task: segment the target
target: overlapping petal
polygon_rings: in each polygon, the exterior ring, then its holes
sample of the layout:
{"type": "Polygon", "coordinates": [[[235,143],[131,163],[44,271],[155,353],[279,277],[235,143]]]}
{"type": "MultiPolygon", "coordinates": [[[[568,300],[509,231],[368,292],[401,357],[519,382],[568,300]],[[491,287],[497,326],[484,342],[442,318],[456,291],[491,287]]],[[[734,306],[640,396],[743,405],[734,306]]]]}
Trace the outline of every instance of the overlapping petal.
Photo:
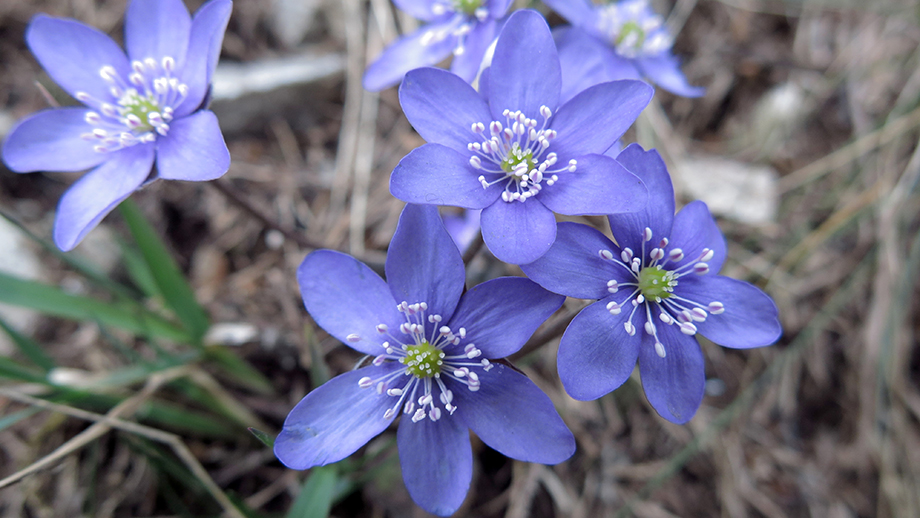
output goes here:
{"type": "Polygon", "coordinates": [[[83,108],[62,108],[41,111],[31,115],[20,121],[13,128],[3,144],[3,160],[11,170],[22,173],[38,171],[79,171],[96,166],[109,158],[109,154],[94,152],[94,142],[86,140],[82,135],[89,133],[92,128],[85,120],[86,113],[91,110],[83,108]]]}
{"type": "Polygon", "coordinates": [[[386,278],[392,294],[397,302],[405,301],[412,304],[424,301],[429,305],[428,314],[439,314],[446,322],[454,312],[465,285],[465,270],[459,250],[454,244],[434,206],[409,204],[404,208],[388,250],[386,261],[386,278]]]}
{"type": "Polygon", "coordinates": [[[719,345],[735,348],[745,348],[765,346],[776,342],[782,333],[776,305],[768,295],[758,288],[746,282],[718,275],[691,276],[683,277],[676,293],[687,299],[704,304],[715,301],[720,302],[724,305],[724,313],[710,315],[704,322],[694,323],[702,335],[719,345]]]}
{"type": "Polygon", "coordinates": [[[201,181],[212,180],[223,176],[228,170],[230,163],[230,155],[222,135],[216,116],[211,111],[203,110],[186,117],[171,121],[169,133],[156,140],[158,178],[174,180],[201,181]]]}
{"type": "Polygon", "coordinates": [[[623,325],[627,321],[631,308],[627,306],[619,315],[612,315],[606,307],[609,302],[624,303],[630,296],[628,290],[623,289],[618,293],[594,303],[582,310],[569,325],[562,337],[557,357],[557,366],[559,377],[567,393],[577,400],[591,400],[599,398],[622,385],[635,368],[640,346],[641,337],[628,335],[623,325]]]}
{"type": "Polygon", "coordinates": [[[656,56],[643,58],[635,60],[637,65],[644,75],[657,85],[666,90],[677,95],[693,98],[703,96],[706,88],[693,86],[688,82],[686,77],[680,69],[680,61],[668,51],[656,56]]]}
{"type": "Polygon", "coordinates": [[[380,335],[376,329],[376,324],[385,324],[391,329],[397,329],[404,320],[396,308],[397,303],[388,286],[373,270],[351,256],[331,250],[318,250],[307,256],[297,271],[297,277],[306,308],[317,324],[336,338],[351,347],[366,354],[376,355],[382,353],[380,335]]]}
{"type": "Polygon", "coordinates": [[[592,86],[609,80],[606,75],[605,52],[607,46],[577,27],[564,26],[556,28],[552,31],[556,44],[562,72],[561,103],[567,102],[579,93],[592,86]]]}
{"type": "MultiPolygon", "coordinates": [[[[660,155],[654,150],[644,151],[638,144],[631,144],[618,155],[616,160],[628,170],[640,178],[648,188],[649,200],[644,209],[633,214],[617,214],[609,217],[611,232],[621,246],[630,248],[637,253],[641,250],[643,232],[645,228],[651,228],[653,238],[652,247],[657,246],[661,238],[670,236],[674,217],[675,198],[670,176],[660,155]]],[[[676,240],[671,238],[672,243],[676,240]]]]}
{"type": "Polygon", "coordinates": [[[455,74],[467,82],[472,82],[478,73],[487,49],[492,43],[497,35],[500,25],[494,19],[475,24],[465,37],[463,51],[459,55],[455,54],[450,67],[451,72],[455,74]]]}
{"type": "Polygon", "coordinates": [[[401,469],[404,481],[411,497],[425,511],[441,516],[447,516],[454,513],[461,505],[468,491],[472,475],[472,453],[467,429],[459,420],[447,417],[435,422],[426,418],[416,423],[408,419],[402,419],[399,426],[397,436],[401,469]]]}
{"type": "Polygon", "coordinates": [[[481,376],[482,386],[476,393],[458,389],[455,393],[458,408],[454,416],[462,419],[485,444],[509,457],[528,462],[556,464],[569,458],[575,452],[575,439],[555,409],[550,398],[525,376],[504,365],[496,364],[490,371],[481,376]]]}
{"type": "Polygon", "coordinates": [[[184,60],[189,41],[191,26],[191,17],[182,0],[133,0],[129,3],[125,16],[125,45],[129,59],[139,61],[151,58],[159,62],[166,56],[172,57],[178,64],[184,60]]]}
{"type": "Polygon", "coordinates": [[[481,350],[485,358],[503,358],[518,351],[542,323],[560,308],[566,297],[548,292],[533,281],[519,277],[503,277],[484,282],[467,291],[461,301],[449,324],[451,329],[466,328],[466,336],[462,344],[473,343],[481,350]]]}
{"type": "Polygon", "coordinates": [[[683,334],[676,325],[657,325],[657,332],[667,355],[662,359],[655,351],[654,338],[640,331],[643,340],[639,350],[639,366],[643,389],[649,401],[661,417],[681,425],[691,419],[701,403],[705,386],[705,372],[703,354],[696,339],[683,334]]]}
{"type": "Polygon", "coordinates": [[[288,415],[274,445],[274,453],[283,464],[293,469],[306,469],[339,461],[350,455],[388,427],[395,417],[385,418],[384,414],[395,402],[385,394],[379,394],[372,388],[360,388],[358,382],[363,377],[378,378],[399,369],[395,364],[371,366],[341,374],[307,394],[288,415]]]}
{"type": "Polygon", "coordinates": [[[481,221],[484,242],[495,257],[502,261],[514,264],[526,264],[534,261],[547,252],[555,240],[556,232],[556,222],[553,212],[540,203],[538,198],[533,198],[523,202],[510,202],[498,201],[482,210],[481,221]]]}
{"type": "Polygon", "coordinates": [[[675,215],[670,236],[670,248],[680,247],[686,255],[684,259],[674,264],[675,268],[697,261],[704,248],[712,249],[714,256],[708,261],[710,273],[714,274],[719,272],[727,255],[727,247],[723,236],[705,203],[697,200],[686,205],[675,215]]]}
{"type": "Polygon", "coordinates": [[[232,10],[232,0],[211,0],[202,6],[195,14],[192,20],[187,51],[184,62],[179,64],[183,80],[189,89],[185,100],[175,109],[176,117],[182,117],[200,108],[208,89],[220,55],[223,38],[232,10]]]}
{"type": "Polygon", "coordinates": [[[648,203],[649,193],[642,181],[614,160],[602,155],[594,154],[579,157],[576,171],[559,173],[559,179],[551,187],[541,191],[539,198],[549,209],[559,214],[578,215],[602,215],[618,213],[632,213],[643,209],[648,203]]]}
{"type": "Polygon", "coordinates": [[[364,88],[370,91],[379,91],[399,83],[405,74],[411,70],[422,67],[433,65],[449,56],[456,45],[456,37],[450,36],[438,41],[432,41],[423,45],[421,40],[430,38],[429,32],[447,31],[451,30],[455,22],[449,19],[423,26],[412,33],[398,40],[384,50],[382,54],[366,69],[363,81],[364,88]]]}
{"type": "Polygon", "coordinates": [[[469,164],[469,157],[447,147],[437,144],[426,144],[413,150],[401,160],[392,173],[390,179],[390,192],[397,198],[409,203],[457,206],[468,209],[482,209],[494,203],[499,197],[503,186],[496,184],[484,189],[477,179],[478,174],[469,164]]]}
{"type": "Polygon", "coordinates": [[[135,146],[111,153],[107,157],[107,161],[85,175],[65,192],[58,204],[53,234],[56,245],[63,251],[71,250],[112,210],[139,187],[149,175],[152,168],[155,153],[153,144],[135,146]]]}

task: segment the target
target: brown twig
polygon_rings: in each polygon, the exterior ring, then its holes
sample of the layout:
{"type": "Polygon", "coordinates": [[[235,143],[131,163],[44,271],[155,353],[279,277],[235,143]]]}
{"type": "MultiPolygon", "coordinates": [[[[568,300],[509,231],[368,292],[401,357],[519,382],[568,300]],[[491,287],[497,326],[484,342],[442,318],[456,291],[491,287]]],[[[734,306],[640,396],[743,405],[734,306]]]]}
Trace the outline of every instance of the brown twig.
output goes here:
{"type": "Polygon", "coordinates": [[[314,243],[301,233],[285,227],[265,214],[263,211],[253,205],[240,193],[225,180],[216,180],[208,183],[215,188],[225,196],[233,203],[260,221],[267,227],[282,233],[288,239],[293,241],[303,248],[307,248],[314,249],[324,247],[320,244],[314,243]]]}

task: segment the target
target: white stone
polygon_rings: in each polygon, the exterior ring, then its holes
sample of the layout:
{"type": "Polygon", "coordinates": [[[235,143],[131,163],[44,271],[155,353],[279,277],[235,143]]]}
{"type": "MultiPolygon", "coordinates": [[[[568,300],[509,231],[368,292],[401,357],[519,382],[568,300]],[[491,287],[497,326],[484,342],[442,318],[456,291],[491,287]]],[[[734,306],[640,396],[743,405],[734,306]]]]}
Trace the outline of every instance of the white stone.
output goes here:
{"type": "Polygon", "coordinates": [[[686,157],[673,168],[677,181],[687,198],[702,200],[708,205],[712,213],[741,222],[753,225],[765,225],[775,221],[779,196],[777,187],[778,173],[769,166],[741,162],[718,156],[692,155],[686,157]]]}

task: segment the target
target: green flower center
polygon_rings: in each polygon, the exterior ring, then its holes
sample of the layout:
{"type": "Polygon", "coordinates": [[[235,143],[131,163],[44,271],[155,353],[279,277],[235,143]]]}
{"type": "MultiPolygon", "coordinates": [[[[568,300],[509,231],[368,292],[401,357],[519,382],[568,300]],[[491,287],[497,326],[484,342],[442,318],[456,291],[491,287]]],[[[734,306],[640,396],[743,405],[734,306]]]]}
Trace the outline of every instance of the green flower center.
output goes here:
{"type": "Polygon", "coordinates": [[[477,9],[482,6],[482,0],[454,0],[453,2],[454,8],[456,12],[461,12],[468,15],[473,15],[477,9]]]}
{"type": "Polygon", "coordinates": [[[519,164],[525,164],[528,170],[532,168],[533,165],[536,165],[536,161],[533,158],[533,153],[531,149],[523,150],[518,143],[514,143],[506,158],[501,162],[501,169],[507,173],[511,173],[519,164]]]}
{"type": "Polygon", "coordinates": [[[622,45],[625,41],[630,40],[630,46],[636,49],[640,49],[644,43],[646,35],[645,32],[637,22],[633,21],[628,21],[622,25],[619,33],[616,38],[615,43],[618,46],[622,45]],[[633,40],[632,35],[635,35],[633,40]]]}
{"type": "Polygon", "coordinates": [[[138,133],[144,133],[153,130],[155,126],[149,119],[150,113],[160,113],[160,107],[156,100],[152,95],[148,96],[142,96],[136,93],[133,94],[129,93],[122,98],[119,102],[121,106],[120,110],[122,117],[127,118],[132,115],[136,117],[140,120],[140,124],[134,129],[138,133]]]}
{"type": "Polygon", "coordinates": [[[406,371],[418,378],[429,378],[434,376],[440,374],[445,354],[443,351],[432,345],[427,341],[423,341],[421,344],[407,347],[406,352],[406,356],[398,360],[406,366],[406,371]]]}
{"type": "Polygon", "coordinates": [[[670,297],[674,287],[678,284],[676,277],[673,271],[665,270],[658,266],[642,268],[638,276],[638,287],[642,295],[647,299],[654,301],[665,299],[670,297]]]}

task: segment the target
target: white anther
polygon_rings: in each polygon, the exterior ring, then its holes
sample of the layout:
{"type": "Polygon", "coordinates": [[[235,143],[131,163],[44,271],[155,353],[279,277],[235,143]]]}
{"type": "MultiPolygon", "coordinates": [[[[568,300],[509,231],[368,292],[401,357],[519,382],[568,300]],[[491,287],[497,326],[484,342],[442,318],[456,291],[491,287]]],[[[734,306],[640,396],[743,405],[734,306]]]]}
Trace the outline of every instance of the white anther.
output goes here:
{"type": "Polygon", "coordinates": [[[618,282],[615,280],[611,280],[607,282],[607,286],[608,292],[613,293],[617,293],[618,291],[618,282]]]}
{"type": "Polygon", "coordinates": [[[450,404],[453,399],[453,395],[452,391],[448,390],[446,391],[441,393],[439,398],[443,404],[447,405],[450,404]]]}
{"type": "Polygon", "coordinates": [[[622,250],[621,254],[621,258],[624,263],[630,263],[633,257],[633,252],[630,248],[626,248],[622,250]]]}
{"type": "Polygon", "coordinates": [[[403,390],[399,388],[391,388],[386,391],[387,395],[392,396],[399,396],[403,394],[403,390]]]}
{"type": "Polygon", "coordinates": [[[608,250],[599,250],[599,255],[602,259],[611,260],[613,259],[613,253],[608,250]]]}
{"type": "Polygon", "coordinates": [[[672,317],[663,311],[659,314],[659,319],[664,323],[668,325],[672,324],[674,321],[672,317]]]}
{"type": "Polygon", "coordinates": [[[385,334],[388,330],[388,326],[385,324],[378,324],[376,327],[377,332],[381,334],[385,334]]]}
{"type": "Polygon", "coordinates": [[[429,413],[429,418],[433,421],[437,421],[441,416],[441,410],[437,407],[433,407],[429,413]]]}
{"type": "Polygon", "coordinates": [[[358,383],[360,388],[368,388],[372,386],[373,384],[373,380],[369,377],[362,377],[359,381],[358,383]]]}
{"type": "Polygon", "coordinates": [[[697,329],[695,325],[691,323],[687,322],[682,322],[679,326],[681,332],[687,335],[692,336],[697,333],[697,329]]]}
{"type": "Polygon", "coordinates": [[[485,128],[484,124],[480,122],[476,122],[471,125],[471,130],[475,133],[479,134],[483,132],[484,132],[485,128]]]}
{"type": "Polygon", "coordinates": [[[714,251],[710,249],[706,248],[704,248],[699,260],[699,261],[703,262],[707,262],[711,260],[714,256],[714,251]]]}
{"type": "Polygon", "coordinates": [[[383,415],[384,419],[389,419],[393,417],[395,413],[394,409],[390,408],[391,409],[386,410],[383,415]]]}
{"type": "Polygon", "coordinates": [[[691,311],[691,316],[694,321],[701,322],[705,321],[707,317],[707,313],[703,309],[699,308],[693,308],[691,311]]]}
{"type": "Polygon", "coordinates": [[[629,322],[624,322],[624,327],[626,331],[630,336],[634,336],[636,332],[635,326],[629,322]]]}
{"type": "Polygon", "coordinates": [[[477,156],[476,157],[475,155],[470,157],[469,162],[472,167],[476,169],[481,169],[482,165],[481,159],[477,156]]]}
{"type": "Polygon", "coordinates": [[[425,406],[431,403],[433,399],[432,395],[430,393],[422,396],[418,398],[418,404],[424,406],[425,406]]]}
{"type": "Polygon", "coordinates": [[[664,358],[666,357],[666,352],[662,343],[660,342],[656,342],[655,345],[655,350],[659,357],[664,358]]]}
{"type": "Polygon", "coordinates": [[[540,115],[547,119],[551,117],[552,115],[552,111],[546,106],[544,105],[540,107],[540,115]]]}
{"type": "MultiPolygon", "coordinates": [[[[375,357],[373,361],[372,360],[373,365],[378,366],[382,365],[387,359],[385,355],[379,355],[375,357]]],[[[386,353],[389,354],[389,348],[386,353]]]]}
{"type": "Polygon", "coordinates": [[[346,336],[346,340],[353,343],[361,341],[361,339],[360,335],[353,333],[346,336]]]}
{"type": "Polygon", "coordinates": [[[704,262],[701,262],[694,264],[693,269],[694,273],[701,275],[705,274],[709,272],[709,265],[704,262]]]}
{"type": "Polygon", "coordinates": [[[654,261],[660,260],[664,258],[664,252],[662,249],[658,248],[654,248],[650,253],[650,258],[654,261]]]}
{"type": "Polygon", "coordinates": [[[670,251],[668,255],[669,260],[674,261],[681,261],[684,257],[683,251],[679,248],[675,248],[670,251]]]}
{"type": "Polygon", "coordinates": [[[644,328],[647,334],[650,335],[654,335],[656,330],[654,326],[651,321],[647,320],[644,324],[644,328]]]}
{"type": "Polygon", "coordinates": [[[715,301],[708,304],[708,309],[711,314],[716,315],[723,313],[725,309],[723,303],[715,301]]]}
{"type": "Polygon", "coordinates": [[[646,227],[643,232],[643,239],[646,243],[652,239],[652,230],[648,227],[646,227]]]}
{"type": "Polygon", "coordinates": [[[383,394],[385,390],[386,386],[384,382],[382,381],[381,381],[376,384],[375,390],[377,394],[383,394]]]}
{"type": "Polygon", "coordinates": [[[412,417],[411,420],[416,423],[420,421],[425,418],[426,414],[424,410],[420,408],[416,410],[416,411],[412,417]]]}

